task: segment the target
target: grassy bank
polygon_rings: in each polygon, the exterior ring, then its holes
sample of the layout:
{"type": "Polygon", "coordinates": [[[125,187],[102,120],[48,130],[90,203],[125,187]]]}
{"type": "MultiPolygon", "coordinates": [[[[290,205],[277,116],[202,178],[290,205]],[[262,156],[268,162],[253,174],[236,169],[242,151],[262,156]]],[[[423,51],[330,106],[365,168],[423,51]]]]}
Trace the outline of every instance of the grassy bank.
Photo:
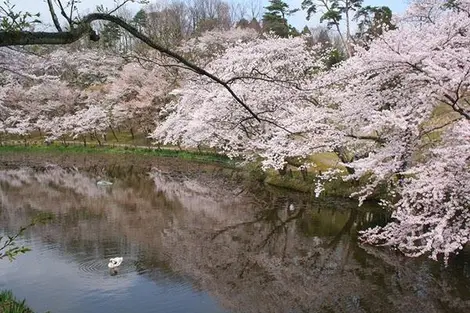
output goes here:
{"type": "Polygon", "coordinates": [[[7,291],[1,291],[0,294],[0,312],[3,313],[35,313],[26,305],[25,300],[21,301],[17,300],[13,295],[11,291],[5,290],[7,291]]]}
{"type": "Polygon", "coordinates": [[[94,146],[96,147],[89,146],[85,147],[76,145],[69,146],[57,145],[38,145],[24,146],[15,145],[11,146],[0,146],[0,154],[4,154],[8,153],[12,154],[27,153],[46,153],[69,154],[104,154],[115,155],[132,154],[156,157],[171,158],[178,158],[183,160],[203,162],[223,164],[226,165],[233,165],[234,161],[231,160],[226,156],[220,154],[208,152],[199,152],[171,149],[156,149],[126,146],[94,146]]]}

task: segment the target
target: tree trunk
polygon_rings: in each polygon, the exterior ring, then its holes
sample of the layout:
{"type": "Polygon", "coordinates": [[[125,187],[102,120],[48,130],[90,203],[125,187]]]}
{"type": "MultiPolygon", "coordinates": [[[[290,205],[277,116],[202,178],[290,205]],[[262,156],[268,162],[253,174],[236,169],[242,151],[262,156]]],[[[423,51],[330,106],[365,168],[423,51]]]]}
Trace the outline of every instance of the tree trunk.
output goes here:
{"type": "Polygon", "coordinates": [[[289,169],[288,171],[288,175],[291,179],[293,176],[293,174],[292,169],[289,169]]]}
{"type": "Polygon", "coordinates": [[[280,176],[285,176],[287,172],[287,164],[286,164],[282,167],[284,168],[278,169],[278,172],[280,176]]]}
{"type": "MultiPolygon", "coordinates": [[[[118,137],[117,137],[115,132],[113,128],[113,127],[110,126],[111,131],[113,135],[113,136],[117,142],[119,142],[118,137]]],[[[119,127],[118,130],[119,132],[119,127]]]]}
{"type": "Polygon", "coordinates": [[[94,132],[94,136],[96,140],[97,140],[100,147],[102,146],[102,142],[100,141],[99,137],[96,132],[96,129],[94,132]]]}
{"type": "Polygon", "coordinates": [[[346,19],[346,47],[349,58],[350,56],[351,58],[352,54],[350,46],[351,33],[350,32],[350,22],[349,13],[349,9],[350,8],[346,7],[345,15],[346,19]]]}

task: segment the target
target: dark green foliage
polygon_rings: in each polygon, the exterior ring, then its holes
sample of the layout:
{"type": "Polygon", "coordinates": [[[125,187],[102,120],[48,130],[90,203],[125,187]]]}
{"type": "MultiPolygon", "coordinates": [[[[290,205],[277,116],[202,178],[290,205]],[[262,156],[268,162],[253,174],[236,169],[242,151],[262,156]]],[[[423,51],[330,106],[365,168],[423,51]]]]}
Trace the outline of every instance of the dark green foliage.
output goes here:
{"type": "Polygon", "coordinates": [[[250,28],[256,31],[256,32],[260,32],[261,31],[261,27],[258,21],[254,18],[250,21],[247,20],[243,18],[238,21],[235,27],[239,28],[238,27],[243,29],[250,28]]]}
{"type": "Polygon", "coordinates": [[[307,20],[309,20],[313,14],[316,14],[320,5],[324,7],[325,11],[320,18],[320,22],[327,21],[328,28],[339,24],[342,19],[342,15],[351,11],[355,11],[359,10],[362,6],[363,0],[351,0],[343,2],[336,0],[327,1],[307,0],[303,0],[301,6],[302,10],[307,10],[307,20]]]}
{"type": "Polygon", "coordinates": [[[287,17],[298,11],[298,9],[289,9],[289,5],[285,2],[281,0],[270,0],[270,4],[266,8],[266,12],[263,16],[263,27],[264,31],[271,31],[280,37],[297,36],[300,34],[295,28],[288,24],[287,17]]]}
{"type": "Polygon", "coordinates": [[[304,26],[304,28],[302,30],[301,34],[304,35],[311,35],[311,32],[309,28],[307,27],[309,26],[304,26]]]}
{"type": "Polygon", "coordinates": [[[458,11],[461,10],[459,6],[460,2],[459,0],[447,0],[443,5],[444,8],[450,9],[458,11]]]}
{"type": "Polygon", "coordinates": [[[356,37],[363,40],[365,43],[369,42],[373,39],[383,34],[384,31],[388,30],[392,30],[397,27],[392,23],[392,13],[391,9],[385,6],[377,7],[379,6],[366,6],[357,11],[355,15],[354,20],[358,21],[358,30],[356,34],[356,37]]]}
{"type": "Polygon", "coordinates": [[[303,10],[307,10],[307,20],[311,20],[310,19],[312,15],[317,13],[317,7],[314,3],[314,0],[304,0],[303,2],[302,0],[301,9],[303,10]]]}
{"type": "Polygon", "coordinates": [[[101,31],[101,38],[103,45],[107,48],[116,48],[118,45],[119,41],[121,37],[121,31],[118,25],[117,25],[113,23],[105,23],[102,30],[101,31]]]}
{"type": "Polygon", "coordinates": [[[44,223],[53,218],[47,214],[42,214],[44,215],[39,215],[34,218],[32,222],[28,225],[21,227],[15,235],[0,236],[0,260],[7,258],[12,262],[19,254],[23,254],[31,250],[31,249],[24,246],[16,246],[16,239],[21,236],[22,236],[25,231],[29,228],[39,223],[44,223]]]}
{"type": "Polygon", "coordinates": [[[249,21],[243,18],[239,20],[236,25],[236,28],[241,28],[243,29],[248,28],[249,24],[249,21]]]}
{"type": "Polygon", "coordinates": [[[257,31],[257,32],[261,32],[262,28],[260,24],[256,18],[253,18],[249,24],[248,27],[257,31]]]}
{"type": "Polygon", "coordinates": [[[289,27],[289,35],[294,37],[299,36],[300,36],[301,33],[294,27],[290,26],[289,27]]]}
{"type": "Polygon", "coordinates": [[[33,14],[29,12],[23,12],[21,11],[15,12],[15,5],[10,4],[10,0],[5,0],[0,6],[0,31],[16,31],[27,30],[35,24],[41,23],[41,21],[37,19],[41,16],[39,13],[33,14]]]}
{"type": "Polygon", "coordinates": [[[3,313],[33,313],[33,311],[25,304],[25,300],[21,301],[21,302],[16,299],[13,295],[11,291],[7,290],[9,291],[4,291],[0,292],[0,312],[3,313]]]}
{"type": "Polygon", "coordinates": [[[132,21],[133,23],[137,28],[140,31],[147,26],[147,13],[142,9],[135,14],[135,15],[132,21]]]}
{"type": "Polygon", "coordinates": [[[340,22],[342,18],[340,10],[336,8],[332,8],[332,9],[325,12],[320,18],[320,23],[322,23],[325,21],[327,21],[327,27],[330,28],[335,25],[338,25],[340,22]]]}
{"type": "Polygon", "coordinates": [[[327,68],[331,68],[336,65],[345,60],[346,59],[346,55],[345,57],[344,53],[337,49],[332,49],[334,50],[331,50],[328,56],[326,63],[327,68]]]}

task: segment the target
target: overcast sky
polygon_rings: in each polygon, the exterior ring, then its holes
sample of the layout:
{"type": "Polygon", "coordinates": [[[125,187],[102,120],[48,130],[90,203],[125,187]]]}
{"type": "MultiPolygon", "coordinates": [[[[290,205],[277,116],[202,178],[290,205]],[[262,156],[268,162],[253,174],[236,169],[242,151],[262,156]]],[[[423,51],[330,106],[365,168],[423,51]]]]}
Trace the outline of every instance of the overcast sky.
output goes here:
{"type": "MultiPolygon", "coordinates": [[[[48,24],[51,23],[48,11],[46,0],[10,0],[11,3],[16,5],[16,8],[20,10],[32,12],[40,12],[43,21],[48,24]]],[[[390,7],[394,13],[398,14],[403,13],[407,5],[408,0],[364,0],[365,5],[385,5],[390,7]]],[[[111,8],[114,6],[114,0],[81,0],[81,4],[79,6],[79,10],[84,13],[93,11],[96,7],[97,4],[102,4],[106,7],[111,8]]],[[[306,25],[311,26],[315,26],[319,24],[318,19],[313,18],[307,22],[305,18],[306,14],[304,11],[299,11],[288,21],[297,28],[301,29],[306,25]]],[[[285,0],[291,8],[300,8],[301,0],[285,0]]],[[[139,8],[139,5],[129,3],[128,8],[136,12],[139,8]]],[[[263,2],[267,4],[269,0],[263,0],[263,2]]],[[[159,2],[158,1],[151,1],[153,2],[159,2]]],[[[66,0],[62,1],[66,3],[66,0]]]]}

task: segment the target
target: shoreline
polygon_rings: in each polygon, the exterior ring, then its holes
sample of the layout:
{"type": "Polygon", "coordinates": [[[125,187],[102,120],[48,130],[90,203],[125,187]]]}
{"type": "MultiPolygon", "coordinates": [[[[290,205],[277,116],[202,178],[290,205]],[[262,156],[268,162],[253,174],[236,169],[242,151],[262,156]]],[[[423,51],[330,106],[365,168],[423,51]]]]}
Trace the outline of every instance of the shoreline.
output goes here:
{"type": "MultiPolygon", "coordinates": [[[[25,146],[11,145],[9,146],[0,146],[0,168],[10,168],[26,167],[41,168],[51,164],[56,164],[64,167],[85,168],[93,168],[97,170],[102,170],[107,167],[118,167],[129,166],[138,171],[150,171],[154,166],[170,171],[185,171],[194,172],[217,168],[224,170],[237,171],[237,179],[255,182],[276,188],[313,195],[315,186],[316,173],[311,172],[305,180],[299,172],[291,176],[282,176],[274,171],[263,171],[255,163],[242,166],[238,166],[236,161],[224,155],[205,151],[192,151],[163,148],[159,149],[145,148],[98,146],[94,147],[53,145],[48,146],[42,145],[33,145],[25,146]]],[[[360,186],[360,182],[344,182],[339,179],[326,184],[324,193],[321,197],[334,197],[353,200],[349,196],[354,189],[360,186]]]]}

